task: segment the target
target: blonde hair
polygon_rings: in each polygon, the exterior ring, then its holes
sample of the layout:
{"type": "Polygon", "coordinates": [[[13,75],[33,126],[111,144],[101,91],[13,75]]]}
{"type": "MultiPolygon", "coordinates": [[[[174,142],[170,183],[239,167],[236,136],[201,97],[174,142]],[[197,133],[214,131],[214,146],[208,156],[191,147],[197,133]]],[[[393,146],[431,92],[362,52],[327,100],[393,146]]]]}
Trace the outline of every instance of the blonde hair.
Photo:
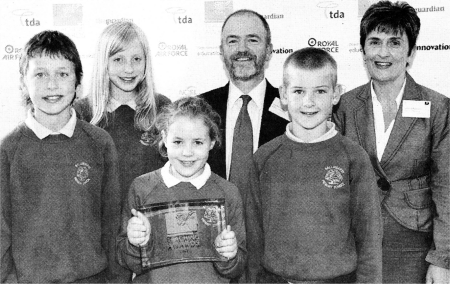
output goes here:
{"type": "Polygon", "coordinates": [[[90,94],[90,98],[92,105],[92,116],[91,123],[103,127],[108,126],[107,110],[107,106],[110,99],[110,82],[108,74],[108,61],[111,56],[123,50],[127,45],[136,40],[140,43],[144,52],[145,60],[145,71],[143,80],[136,86],[136,104],[137,106],[134,121],[135,128],[144,131],[148,131],[153,125],[156,115],[156,107],[151,66],[151,62],[149,45],[146,37],[142,30],[136,25],[130,22],[118,22],[112,24],[105,28],[98,40],[93,70],[90,94]]]}

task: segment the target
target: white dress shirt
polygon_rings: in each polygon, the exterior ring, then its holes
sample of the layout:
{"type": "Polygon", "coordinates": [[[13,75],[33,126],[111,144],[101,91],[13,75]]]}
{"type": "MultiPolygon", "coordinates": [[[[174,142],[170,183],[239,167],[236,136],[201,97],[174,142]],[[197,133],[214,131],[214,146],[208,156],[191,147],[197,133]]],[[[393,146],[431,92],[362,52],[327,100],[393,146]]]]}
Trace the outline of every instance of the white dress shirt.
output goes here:
{"type": "MultiPolygon", "coordinates": [[[[230,81],[228,99],[227,104],[225,144],[226,148],[226,173],[227,179],[229,178],[231,161],[234,132],[235,125],[244,100],[239,97],[245,94],[240,90],[230,81]]],[[[248,105],[248,111],[252,125],[253,137],[253,151],[255,152],[258,147],[264,101],[267,83],[265,79],[246,95],[248,95],[252,98],[248,105]]]]}
{"type": "MultiPolygon", "coordinates": [[[[169,160],[161,169],[161,175],[165,184],[168,188],[172,187],[178,184],[182,181],[177,178],[170,173],[170,169],[171,165],[169,160]]],[[[203,171],[200,175],[193,179],[189,181],[192,185],[198,189],[199,189],[204,186],[211,175],[211,171],[210,167],[208,163],[206,163],[203,171]]]]}
{"type": "Polygon", "coordinates": [[[55,135],[62,134],[70,138],[72,137],[75,129],[77,119],[75,110],[72,107],[70,111],[71,112],[71,116],[68,122],[63,128],[56,132],[49,129],[44,126],[37,121],[34,117],[33,113],[30,108],[27,114],[27,117],[25,121],[26,126],[30,128],[36,135],[39,139],[43,139],[50,135],[55,135]]]}
{"type": "MultiPolygon", "coordinates": [[[[373,85],[373,80],[371,83],[371,92],[373,108],[374,122],[376,141],[377,157],[380,162],[385,149],[393,127],[395,121],[395,117],[392,121],[389,126],[385,132],[385,126],[382,106],[377,97],[374,90],[373,85]]],[[[400,106],[404,91],[406,79],[400,91],[395,100],[397,105],[397,113],[400,106]]]]}

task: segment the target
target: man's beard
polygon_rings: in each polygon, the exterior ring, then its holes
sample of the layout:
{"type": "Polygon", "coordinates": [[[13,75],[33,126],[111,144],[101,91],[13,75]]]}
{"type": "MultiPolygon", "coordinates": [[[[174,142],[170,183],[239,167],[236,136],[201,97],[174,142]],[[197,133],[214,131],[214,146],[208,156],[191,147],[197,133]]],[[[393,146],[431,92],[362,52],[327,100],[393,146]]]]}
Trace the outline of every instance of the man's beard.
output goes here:
{"type": "Polygon", "coordinates": [[[228,60],[225,60],[225,64],[232,80],[239,81],[249,81],[260,75],[264,71],[265,63],[265,54],[259,58],[251,53],[247,51],[243,52],[238,52],[230,57],[228,60]],[[254,71],[252,73],[246,72],[238,72],[238,69],[245,69],[239,66],[236,66],[236,60],[243,57],[249,57],[251,62],[253,62],[253,67],[254,71]]]}

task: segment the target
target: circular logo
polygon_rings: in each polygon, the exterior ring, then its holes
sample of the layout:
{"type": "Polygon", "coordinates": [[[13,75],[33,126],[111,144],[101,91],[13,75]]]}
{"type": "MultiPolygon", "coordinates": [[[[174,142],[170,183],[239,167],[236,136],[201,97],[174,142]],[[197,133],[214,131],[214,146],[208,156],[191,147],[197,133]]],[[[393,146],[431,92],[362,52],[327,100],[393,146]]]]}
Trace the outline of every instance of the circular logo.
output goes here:
{"type": "Polygon", "coordinates": [[[332,166],[330,167],[326,167],[325,169],[326,171],[324,179],[322,181],[325,186],[329,188],[335,189],[340,188],[344,186],[344,176],[343,178],[344,170],[341,168],[336,166],[332,166]]]}
{"type": "Polygon", "coordinates": [[[165,42],[160,42],[158,46],[160,50],[164,50],[166,47],[166,46],[165,42]]]}
{"type": "Polygon", "coordinates": [[[8,53],[12,53],[14,50],[13,46],[9,45],[8,44],[5,48],[5,51],[8,53]]]}
{"type": "Polygon", "coordinates": [[[177,14],[184,13],[187,11],[183,8],[179,7],[172,7],[167,9],[166,8],[166,12],[172,14],[177,14]]]}
{"type": "Polygon", "coordinates": [[[33,12],[29,10],[25,9],[19,9],[12,11],[12,13],[13,15],[21,17],[26,16],[33,16],[33,12]]]}
{"type": "Polygon", "coordinates": [[[326,174],[325,176],[325,180],[327,181],[329,185],[336,185],[342,182],[343,178],[342,174],[336,169],[329,169],[326,174]]]}
{"type": "Polygon", "coordinates": [[[90,181],[89,174],[89,172],[91,168],[88,163],[82,162],[80,163],[78,163],[74,166],[77,168],[76,177],[74,177],[75,180],[78,184],[83,185],[84,185],[90,181]]]}
{"type": "Polygon", "coordinates": [[[332,1],[324,1],[326,2],[321,2],[317,4],[317,7],[322,8],[334,8],[340,5],[336,3],[335,3],[332,1]]]}
{"type": "Polygon", "coordinates": [[[315,46],[317,42],[315,38],[310,38],[308,41],[308,45],[311,46],[315,46]]]}
{"type": "Polygon", "coordinates": [[[214,225],[212,226],[217,226],[219,219],[220,212],[218,207],[216,206],[208,206],[206,207],[205,208],[205,212],[203,217],[202,220],[205,224],[205,225],[209,226],[214,225]]]}
{"type": "Polygon", "coordinates": [[[151,136],[148,131],[145,131],[141,136],[140,143],[145,146],[149,146],[150,145],[152,141],[151,136]]]}

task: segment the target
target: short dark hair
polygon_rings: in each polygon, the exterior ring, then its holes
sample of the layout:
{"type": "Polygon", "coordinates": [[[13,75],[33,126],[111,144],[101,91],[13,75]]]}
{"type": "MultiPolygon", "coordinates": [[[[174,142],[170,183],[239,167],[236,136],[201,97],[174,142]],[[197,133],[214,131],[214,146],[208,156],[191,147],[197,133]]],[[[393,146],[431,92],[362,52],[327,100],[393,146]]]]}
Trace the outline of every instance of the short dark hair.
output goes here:
{"type": "Polygon", "coordinates": [[[405,32],[408,38],[409,46],[408,56],[411,55],[412,49],[415,47],[417,38],[420,30],[420,20],[414,8],[407,3],[398,1],[398,2],[393,3],[389,1],[380,1],[370,6],[363,16],[360,25],[360,43],[364,53],[365,41],[367,36],[370,32],[374,31],[397,34],[402,34],[405,32]]]}
{"type": "MultiPolygon", "coordinates": [[[[310,70],[315,70],[320,69],[328,65],[331,67],[334,73],[333,76],[333,87],[335,87],[337,83],[337,64],[334,58],[326,51],[318,48],[312,47],[308,47],[297,50],[289,55],[285,61],[283,67],[284,71],[290,65],[301,69],[310,70]]],[[[288,85],[287,78],[283,71],[283,81],[284,87],[288,85]]]]}
{"type": "Polygon", "coordinates": [[[19,63],[20,74],[25,77],[27,70],[30,58],[43,55],[52,56],[60,56],[72,62],[75,67],[76,83],[77,87],[81,82],[83,73],[81,60],[76,46],[72,40],[61,32],[47,30],[39,33],[32,37],[26,44],[22,52],[19,63]]]}
{"type": "MultiPolygon", "coordinates": [[[[76,86],[80,85],[81,83],[83,73],[81,60],[76,46],[72,40],[61,32],[57,31],[45,30],[33,36],[26,44],[22,51],[19,63],[19,71],[21,76],[25,77],[28,69],[30,59],[33,58],[44,55],[52,57],[62,57],[72,62],[75,68],[76,82],[76,86]]],[[[24,100],[26,105],[30,105],[31,101],[28,94],[24,94],[24,100]]]]}
{"type": "Polygon", "coordinates": [[[252,10],[246,9],[240,9],[230,14],[225,20],[222,26],[221,32],[222,31],[223,32],[225,26],[229,19],[233,17],[233,16],[248,15],[253,15],[260,19],[266,32],[266,44],[269,45],[271,44],[271,33],[270,28],[266,20],[263,16],[256,12],[252,10]]]}
{"type": "Polygon", "coordinates": [[[215,141],[215,147],[219,147],[221,143],[221,136],[219,126],[221,122],[220,115],[203,99],[199,97],[186,97],[175,101],[165,107],[158,115],[152,133],[152,142],[157,145],[160,153],[162,156],[167,157],[167,149],[163,142],[163,132],[167,133],[168,129],[175,119],[181,117],[194,118],[198,118],[202,120],[208,128],[211,141],[215,141]]]}

